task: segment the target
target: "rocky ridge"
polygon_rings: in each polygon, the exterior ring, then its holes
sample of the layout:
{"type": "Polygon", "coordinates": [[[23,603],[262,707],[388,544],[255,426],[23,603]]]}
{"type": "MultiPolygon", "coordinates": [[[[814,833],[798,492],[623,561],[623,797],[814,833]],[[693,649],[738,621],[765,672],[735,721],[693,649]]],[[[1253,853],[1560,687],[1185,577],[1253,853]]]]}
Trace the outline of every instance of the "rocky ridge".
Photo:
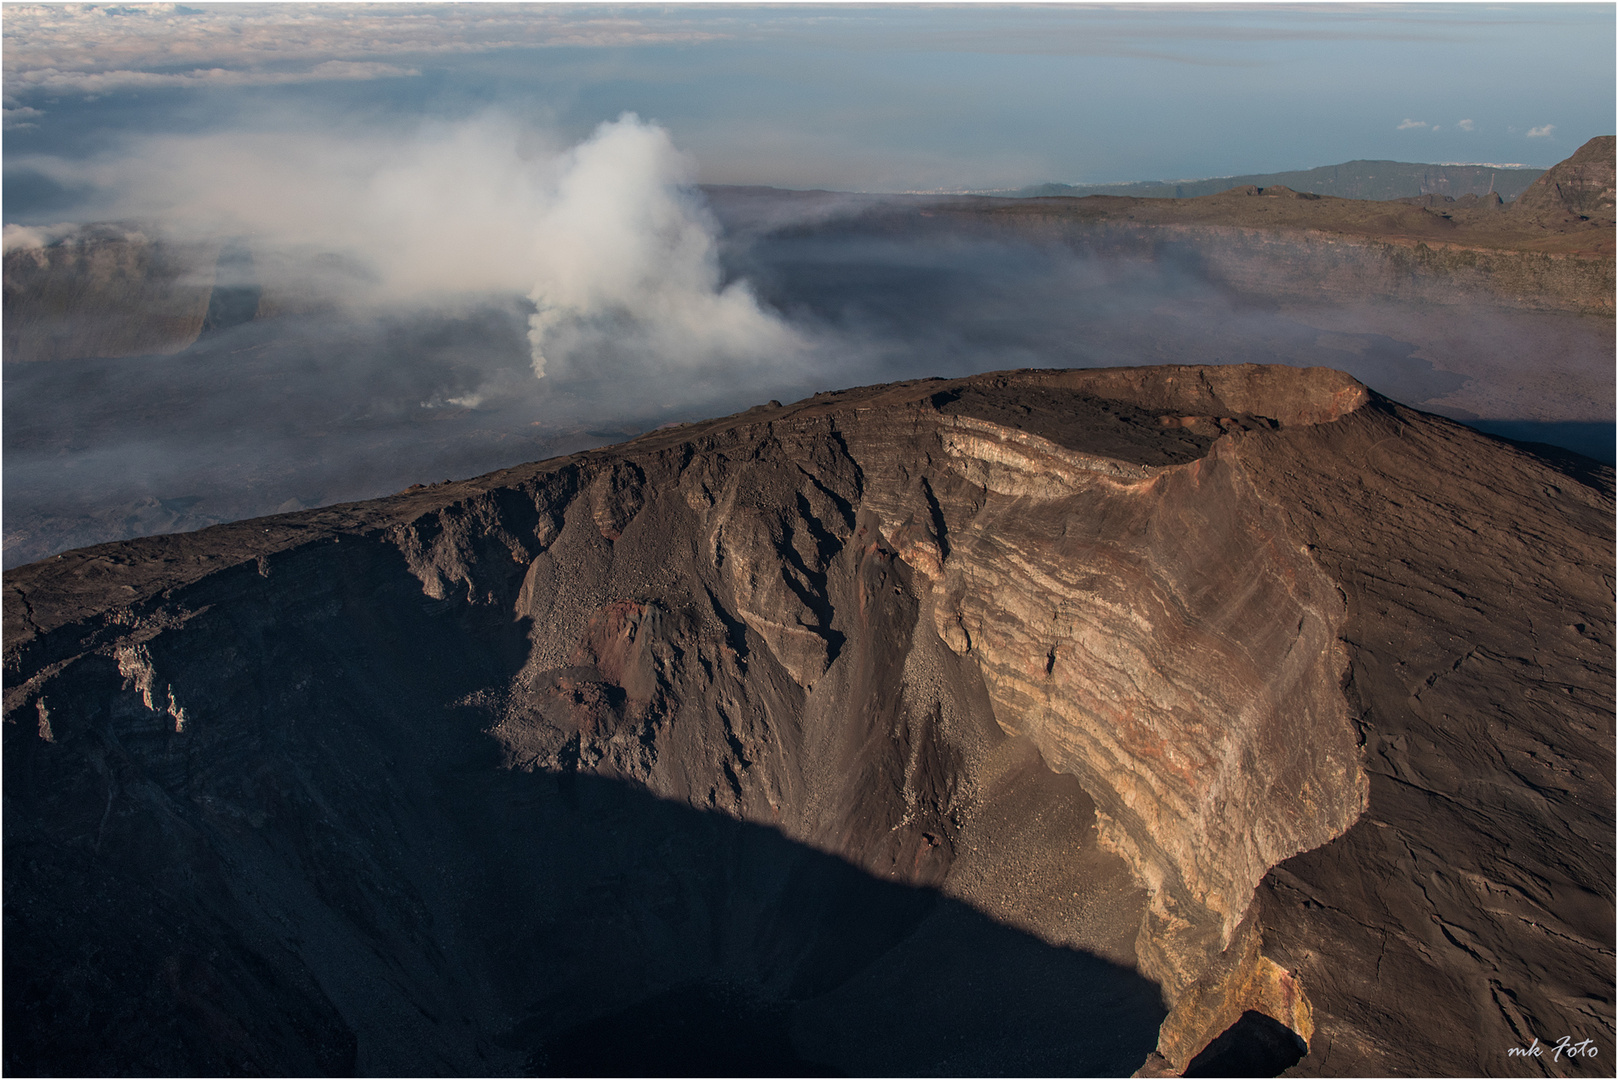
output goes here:
{"type": "Polygon", "coordinates": [[[1386,401],[1338,372],[1240,365],[1010,373],[846,391],[654,433],[622,445],[378,500],[71,552],[6,574],[7,1069],[587,1071],[628,1067],[587,1046],[658,1039],[647,1011],[693,1001],[679,1046],[716,1017],[730,1053],[740,1029],[762,1032],[758,1058],[779,1070],[1180,1072],[1253,1013],[1304,1041],[1297,1073],[1548,1072],[1546,1061],[1507,1057],[1506,1048],[1577,1032],[1613,1053],[1613,564],[1611,471],[1580,480],[1510,445],[1386,401]],[[88,1014],[100,1041],[84,1050],[60,1025],[88,1014]]]}

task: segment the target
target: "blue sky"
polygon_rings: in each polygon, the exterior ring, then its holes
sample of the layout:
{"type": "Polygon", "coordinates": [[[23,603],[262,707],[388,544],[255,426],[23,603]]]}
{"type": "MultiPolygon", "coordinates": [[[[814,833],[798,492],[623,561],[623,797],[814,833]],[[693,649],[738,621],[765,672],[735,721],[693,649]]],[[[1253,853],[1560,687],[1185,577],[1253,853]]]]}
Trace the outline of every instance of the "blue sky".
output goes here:
{"type": "Polygon", "coordinates": [[[704,181],[881,191],[981,189],[1037,183],[1172,179],[1303,168],[1360,158],[1553,164],[1590,137],[1615,131],[1613,4],[1146,6],[985,5],[585,6],[559,5],[199,5],[6,7],[4,29],[8,222],[67,210],[68,200],[43,201],[28,175],[38,159],[74,160],[115,153],[148,135],[166,133],[395,131],[497,111],[518,117],[542,139],[568,145],[626,110],[664,126],[704,181]]]}

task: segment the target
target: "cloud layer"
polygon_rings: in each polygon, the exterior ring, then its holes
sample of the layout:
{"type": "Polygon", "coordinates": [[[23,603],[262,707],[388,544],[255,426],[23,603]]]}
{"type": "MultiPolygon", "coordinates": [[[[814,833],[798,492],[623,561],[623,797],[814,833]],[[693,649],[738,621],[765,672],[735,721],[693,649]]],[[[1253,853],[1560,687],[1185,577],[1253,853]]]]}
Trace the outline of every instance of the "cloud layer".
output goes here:
{"type": "Polygon", "coordinates": [[[519,4],[416,5],[234,4],[198,8],[172,4],[8,5],[4,41],[5,91],[9,98],[31,91],[96,94],[117,90],[167,86],[248,85],[411,76],[419,74],[415,65],[387,62],[393,58],[552,46],[621,46],[705,41],[724,36],[679,16],[652,12],[633,17],[617,10],[519,4]]]}
{"type": "MultiPolygon", "coordinates": [[[[315,81],[351,81],[393,77],[412,77],[421,74],[417,69],[379,62],[328,60],[301,70],[244,70],[215,67],[175,72],[155,72],[123,69],[85,72],[48,67],[8,73],[7,92],[13,94],[28,90],[56,93],[102,94],[115,91],[183,87],[214,87],[288,84],[315,81]]],[[[37,110],[25,110],[39,116],[37,110]]]]}

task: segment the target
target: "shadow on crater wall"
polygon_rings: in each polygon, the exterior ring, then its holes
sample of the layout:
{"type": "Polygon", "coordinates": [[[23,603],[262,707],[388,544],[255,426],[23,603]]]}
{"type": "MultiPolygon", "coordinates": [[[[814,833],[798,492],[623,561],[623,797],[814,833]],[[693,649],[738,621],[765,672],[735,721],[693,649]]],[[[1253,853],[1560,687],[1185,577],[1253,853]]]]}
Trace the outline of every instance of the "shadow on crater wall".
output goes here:
{"type": "Polygon", "coordinates": [[[1130,970],[1076,950],[1055,948],[934,892],[878,880],[835,858],[793,843],[771,830],[648,798],[634,789],[596,778],[513,777],[512,796],[522,791],[526,829],[552,837],[550,859],[524,870],[512,893],[529,898],[524,918],[488,924],[526,932],[502,974],[514,999],[529,1001],[528,1014],[499,1040],[526,1055],[528,1069],[537,1075],[891,1075],[900,1074],[1123,1075],[1138,1067],[1152,1049],[1164,1014],[1156,987],[1130,970]]]}
{"type": "Polygon", "coordinates": [[[1260,1012],[1248,1010],[1228,1029],[1193,1058],[1182,1075],[1186,1077],[1234,1077],[1277,1076],[1303,1059],[1308,1054],[1308,1047],[1296,1033],[1278,1021],[1260,1012]]]}
{"type": "Polygon", "coordinates": [[[5,1071],[18,1074],[231,1074],[798,1073],[1128,1074],[1151,1052],[1164,1012],[1156,986],[1129,969],[1006,927],[937,891],[879,879],[765,826],[655,798],[639,787],[594,775],[506,770],[468,693],[510,677],[522,658],[509,616],[427,600],[393,548],[348,537],[270,564],[267,579],[250,563],[220,573],[179,600],[196,614],[151,652],[80,657],[75,681],[39,699],[46,737],[6,724],[5,1071]],[[178,718],[141,681],[156,662],[186,706],[178,718]]]}

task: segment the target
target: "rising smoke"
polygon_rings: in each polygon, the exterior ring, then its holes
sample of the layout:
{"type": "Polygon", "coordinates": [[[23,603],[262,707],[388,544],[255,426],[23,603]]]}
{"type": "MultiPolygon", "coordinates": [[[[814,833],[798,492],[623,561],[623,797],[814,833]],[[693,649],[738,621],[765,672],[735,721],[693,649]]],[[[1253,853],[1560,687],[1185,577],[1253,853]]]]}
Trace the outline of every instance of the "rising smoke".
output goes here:
{"type": "Polygon", "coordinates": [[[639,357],[643,374],[674,374],[717,363],[729,366],[789,362],[807,343],[777,317],[761,309],[745,280],[722,285],[714,222],[690,194],[690,166],[664,131],[627,114],[615,122],[601,125],[588,141],[568,152],[554,167],[555,180],[546,192],[536,231],[537,281],[527,295],[537,309],[529,319],[534,371],[543,378],[551,362],[572,363],[577,356],[625,350],[639,357]]]}
{"type": "MultiPolygon", "coordinates": [[[[533,373],[682,378],[716,366],[734,368],[789,362],[807,343],[778,317],[760,307],[745,281],[722,282],[714,223],[692,188],[693,167],[662,128],[626,113],[569,150],[501,115],[429,127],[403,137],[344,137],[242,133],[154,139],[89,164],[35,160],[30,165],[63,183],[91,184],[111,194],[97,210],[105,218],[151,223],[163,235],[182,238],[247,236],[263,269],[264,286],[284,310],[337,301],[353,312],[447,309],[489,299],[527,297],[533,373]]],[[[26,242],[35,236],[14,230],[10,242],[26,242]]]]}

